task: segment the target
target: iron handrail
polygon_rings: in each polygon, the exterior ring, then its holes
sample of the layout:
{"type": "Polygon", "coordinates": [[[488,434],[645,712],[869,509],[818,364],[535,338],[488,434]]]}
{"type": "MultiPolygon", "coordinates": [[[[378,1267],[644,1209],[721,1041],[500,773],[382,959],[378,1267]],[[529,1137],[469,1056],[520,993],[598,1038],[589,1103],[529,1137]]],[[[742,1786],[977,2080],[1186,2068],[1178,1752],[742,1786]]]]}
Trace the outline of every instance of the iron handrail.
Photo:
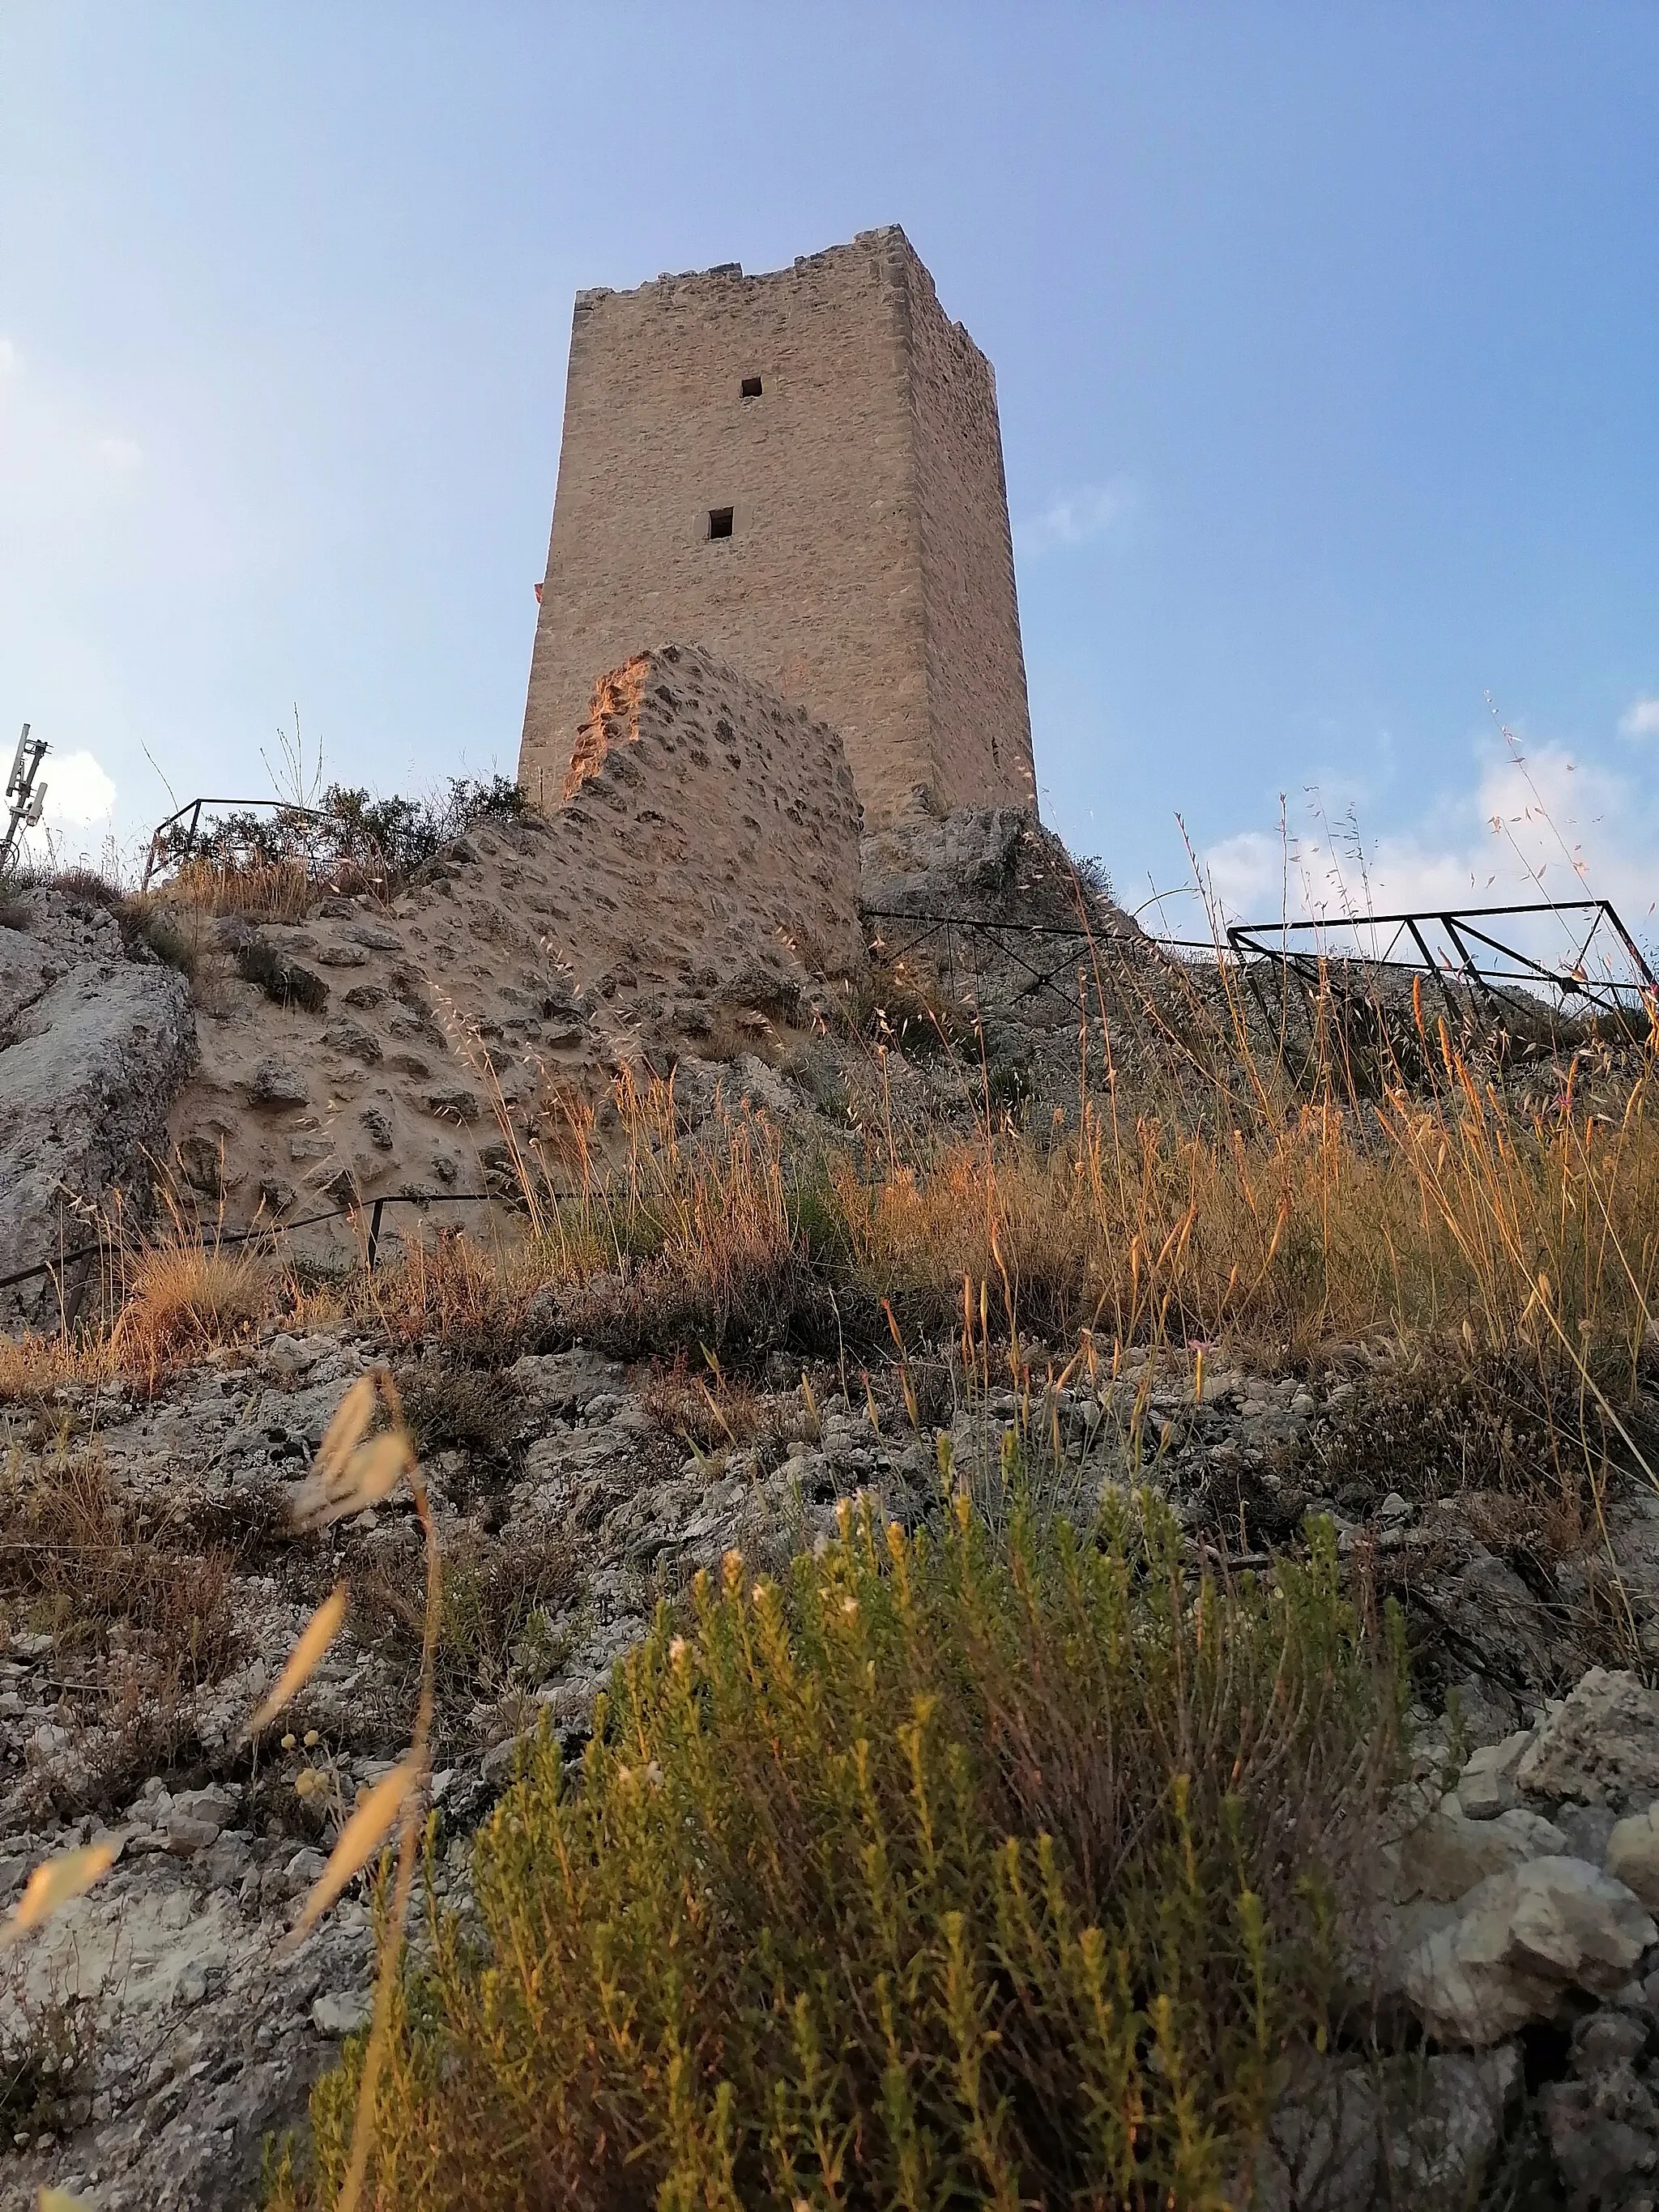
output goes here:
{"type": "Polygon", "coordinates": [[[156,825],[149,842],[139,890],[147,890],[161,854],[162,842],[170,830],[190,816],[190,826],[185,839],[185,858],[193,848],[200,830],[201,817],[204,809],[222,808],[247,811],[261,810],[346,828],[338,815],[281,799],[262,798],[237,799],[202,797],[189,801],[156,825]]]}

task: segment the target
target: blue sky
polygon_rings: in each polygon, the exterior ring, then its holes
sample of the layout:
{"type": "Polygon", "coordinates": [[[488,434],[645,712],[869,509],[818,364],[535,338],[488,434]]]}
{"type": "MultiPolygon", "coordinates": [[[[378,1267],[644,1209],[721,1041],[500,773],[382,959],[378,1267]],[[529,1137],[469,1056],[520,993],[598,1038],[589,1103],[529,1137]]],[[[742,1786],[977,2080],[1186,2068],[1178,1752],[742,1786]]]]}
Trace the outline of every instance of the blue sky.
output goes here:
{"type": "Polygon", "coordinates": [[[1325,898],[1352,808],[1379,901],[1571,891],[1575,860],[1652,936],[1659,859],[1659,8],[1643,6],[1040,4],[512,5],[112,5],[9,0],[0,9],[0,740],[27,715],[58,750],[56,813],[71,844],[132,833],[198,790],[258,791],[295,704],[330,774],[389,790],[514,764],[551,501],[572,292],[731,258],[761,268],[899,220],[998,372],[1042,793],[1047,816],[1136,903],[1188,876],[1177,819],[1236,910],[1279,910],[1287,795],[1291,901],[1325,898]]]}

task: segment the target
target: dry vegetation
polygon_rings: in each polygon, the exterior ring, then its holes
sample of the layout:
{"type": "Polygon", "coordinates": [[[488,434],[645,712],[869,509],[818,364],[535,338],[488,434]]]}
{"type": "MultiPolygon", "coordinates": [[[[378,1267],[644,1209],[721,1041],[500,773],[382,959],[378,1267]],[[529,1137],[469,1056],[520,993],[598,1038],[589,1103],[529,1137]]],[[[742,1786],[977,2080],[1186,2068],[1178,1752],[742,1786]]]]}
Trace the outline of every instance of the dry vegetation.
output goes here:
{"type": "Polygon", "coordinates": [[[217,1678],[228,1666],[235,1650],[229,1605],[235,1556],[224,1541],[192,1541],[195,1533],[117,1495],[95,1449],[53,1454],[25,1480],[13,1467],[0,1476],[0,1620],[7,1630],[51,1632],[63,1654],[107,1649],[114,1636],[145,1691],[179,1693],[217,1678]]]}
{"type": "Polygon", "coordinates": [[[620,1081],[617,1135],[601,1146],[591,1115],[572,1107],[560,1140],[527,1146],[511,1135],[525,1233],[498,1248],[451,1233],[350,1284],[307,1291],[253,1247],[223,1249],[180,1214],[161,1243],[129,1256],[112,1284],[112,1326],[0,1342],[0,1393],[16,1398],[117,1370],[153,1389],[170,1364],[234,1340],[273,1310],[304,1322],[353,1308],[398,1344],[437,1347],[500,1367],[527,1344],[586,1337],[621,1353],[680,1355],[690,1363],[686,1386],[661,1382],[665,1424],[710,1443],[751,1418],[743,1406],[708,1406],[709,1357],[732,1364],[779,1345],[836,1357],[959,1332],[964,1303],[1004,1339],[1036,1339],[1064,1357],[1085,1331],[1097,1345],[1221,1346],[1263,1364],[1302,1365],[1342,1346],[1434,1347],[1456,1364],[1518,1354],[1617,1422],[1659,1351],[1659,1127],[1655,1126],[1653,1046],[1585,1097],[1573,1065],[1540,1101],[1475,1070],[1418,1016],[1425,1081],[1393,1080],[1375,1101],[1354,1097],[1342,1061],[1328,1057],[1311,1085],[1261,1066],[1241,1024],[1225,1062],[1211,1042],[1208,1091],[1107,1082],[1083,1091],[1079,1109],[1038,1129],[993,1115],[962,1130],[904,1129],[889,1115],[803,1152],[765,1114],[728,1105],[689,1135],[679,1126],[672,1081],[620,1081]]]}

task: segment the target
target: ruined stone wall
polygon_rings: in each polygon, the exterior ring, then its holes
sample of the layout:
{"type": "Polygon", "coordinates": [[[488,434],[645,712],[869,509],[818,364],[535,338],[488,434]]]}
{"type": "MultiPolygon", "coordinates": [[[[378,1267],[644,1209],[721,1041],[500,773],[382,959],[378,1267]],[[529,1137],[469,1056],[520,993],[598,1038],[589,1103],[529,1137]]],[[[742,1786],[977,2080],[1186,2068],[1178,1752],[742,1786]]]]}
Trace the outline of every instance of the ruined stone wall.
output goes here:
{"type": "Polygon", "coordinates": [[[848,972],[863,957],[857,907],[861,810],[837,732],[700,648],[671,645],[637,657],[599,680],[564,780],[565,801],[552,817],[548,915],[578,983],[590,993],[619,975],[654,979],[673,997],[742,984],[756,996],[759,976],[848,972]]]}
{"type": "Polygon", "coordinates": [[[868,819],[890,819],[921,787],[945,803],[1031,803],[1029,725],[1011,573],[994,391],[984,357],[939,308],[930,278],[895,227],[757,277],[731,266],[617,292],[582,292],[574,312],[559,482],[526,714],[520,776],[532,799],[553,803],[596,677],[664,635],[691,639],[811,710],[840,732],[868,819]],[[730,509],[731,536],[710,537],[710,514],[730,509]]]}
{"type": "Polygon", "coordinates": [[[484,822],[428,866],[388,908],[368,897],[328,899],[297,926],[224,921],[227,950],[254,936],[305,988],[268,990],[228,973],[199,1024],[201,1065],[169,1115],[169,1140],[187,1179],[223,1206],[228,1223],[303,1218],[327,1205],[405,1192],[441,1205],[447,1194],[514,1185],[499,1115],[509,1115],[519,1140],[564,1128],[558,1097],[602,1097],[619,1066],[647,1066],[663,1074],[689,1056],[715,1061],[770,1048],[815,976],[855,970],[864,957],[857,908],[861,811],[836,732],[697,648],[667,645],[603,676],[562,762],[551,768],[550,813],[484,822]]]}

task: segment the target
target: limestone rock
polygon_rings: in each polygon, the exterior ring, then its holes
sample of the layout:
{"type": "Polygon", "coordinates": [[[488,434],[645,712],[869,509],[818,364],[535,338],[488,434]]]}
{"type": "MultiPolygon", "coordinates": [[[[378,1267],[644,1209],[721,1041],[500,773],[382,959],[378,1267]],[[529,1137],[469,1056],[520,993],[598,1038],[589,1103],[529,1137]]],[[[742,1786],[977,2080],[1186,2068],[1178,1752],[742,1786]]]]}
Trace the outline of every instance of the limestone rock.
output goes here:
{"type": "Polygon", "coordinates": [[[1498,2143],[1505,2117],[1524,2089],[1521,2054],[1514,2045],[1504,2045],[1478,2058],[1461,2052],[1431,2057],[1416,2082],[1410,2081],[1386,2150],[1390,2181],[1419,2193],[1431,2204],[1464,2205],[1474,2201],[1498,2143]]]}
{"type": "Polygon", "coordinates": [[[1638,1898],[1626,1886],[1579,1860],[1547,1856],[1484,1880],[1462,1899],[1457,1921],[1428,1939],[1407,1961],[1404,1977],[1405,1993],[1431,2035],[1443,2044],[1480,2047],[1500,2042],[1528,2022],[1554,2018],[1572,1989],[1607,1996],[1621,1986],[1659,1930],[1638,1898]]]}
{"type": "Polygon", "coordinates": [[[1659,2100],[1644,2057],[1649,2028],[1646,2017],[1615,2008],[1603,2008],[1578,2023],[1572,2036],[1568,2079],[1547,2084],[1540,2100],[1544,2130],[1562,2183],[1570,2212],[1650,2212],[1656,2198],[1656,2177],[1659,2177],[1659,2100]]]}
{"type": "Polygon", "coordinates": [[[1606,1853],[1619,1818],[1609,1807],[1566,1802],[1556,1808],[1553,1821],[1567,1839],[1567,1854],[1596,1865],[1605,1865],[1606,1853]]]}
{"type": "Polygon", "coordinates": [[[1269,2124],[1274,2160],[1265,2185],[1257,2187],[1255,2202],[1273,2203],[1284,2212],[1298,2212],[1301,2206],[1319,2206],[1322,2212],[1367,2212],[1376,2200],[1379,2160],[1379,2104],[1375,2081],[1365,2067],[1328,2064],[1311,2069],[1283,2100],[1269,2124]]]}
{"type": "Polygon", "coordinates": [[[1609,1806],[1617,1812],[1644,1809],[1659,1796],[1659,1693],[1646,1687],[1632,1671],[1590,1668],[1564,1702],[1547,1719],[1516,1767],[1516,1781],[1524,1795],[1558,1802],[1568,1799],[1609,1806]]]}
{"type": "Polygon", "coordinates": [[[1524,1729],[1474,1752],[1465,1766],[1456,1785],[1456,1795],[1462,1814],[1471,1820],[1489,1820],[1520,1804],[1520,1792],[1515,1779],[1516,1766],[1532,1742],[1532,1732],[1524,1729]]]}
{"type": "MultiPolygon", "coordinates": [[[[158,1144],[165,1117],[195,1055],[195,1020],[185,978],[171,969],[122,963],[81,963],[46,988],[17,1014],[0,1057],[0,1274],[22,1269],[90,1241],[83,1220],[67,1204],[71,1196],[82,1209],[95,1208],[144,1170],[146,1151],[158,1144]]],[[[43,1309],[38,1283],[7,1295],[29,1312],[43,1309]]]]}
{"type": "Polygon", "coordinates": [[[371,2008],[371,1997],[366,1990],[321,1994],[313,2002],[310,2018],[318,2033],[330,2039],[339,2039],[351,2034],[368,2022],[371,2008]]]}
{"type": "Polygon", "coordinates": [[[1432,2206],[1467,2204],[1475,2200],[1500,2138],[1505,2118],[1523,2088],[1519,2051],[1507,2045],[1477,2057],[1462,2053],[1391,2059],[1376,2064],[1331,2062],[1305,2065],[1270,2123],[1271,2159],[1259,2181],[1255,2203],[1301,2212],[1371,2212],[1376,2205],[1399,2203],[1405,2190],[1432,2206]]]}
{"type": "Polygon", "coordinates": [[[1401,1873],[1417,1893],[1433,1900],[1456,1899],[1483,1880],[1540,1857],[1566,1855],[1567,1843],[1560,1830],[1536,1814],[1516,1808],[1488,1820],[1474,1820],[1464,1816],[1455,1796],[1405,1835],[1401,1846],[1401,1873]]]}
{"type": "Polygon", "coordinates": [[[1659,1910],[1659,1802],[1643,1814],[1627,1816],[1617,1823],[1608,1841],[1604,1864],[1607,1874],[1630,1888],[1650,1910],[1659,1910]]]}

